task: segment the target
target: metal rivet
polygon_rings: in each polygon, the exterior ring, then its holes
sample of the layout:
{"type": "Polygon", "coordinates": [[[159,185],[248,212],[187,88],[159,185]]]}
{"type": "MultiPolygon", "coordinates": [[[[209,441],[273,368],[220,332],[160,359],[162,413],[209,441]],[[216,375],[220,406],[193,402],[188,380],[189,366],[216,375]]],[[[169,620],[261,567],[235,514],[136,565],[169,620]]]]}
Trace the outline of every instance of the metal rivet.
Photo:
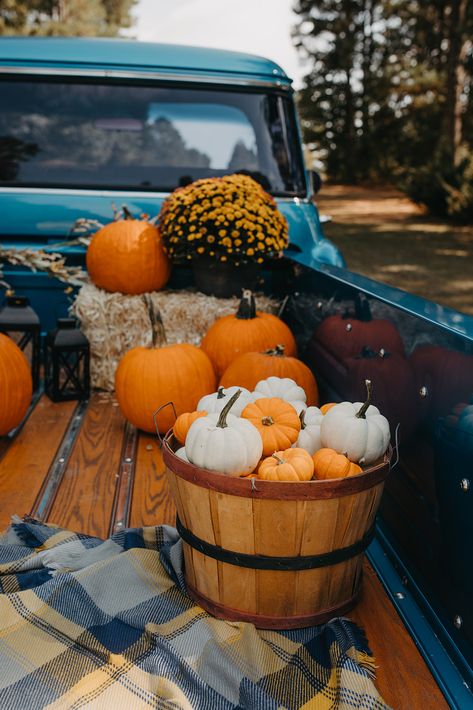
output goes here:
{"type": "Polygon", "coordinates": [[[59,458],[58,461],[59,463],[63,463],[65,462],[65,458],[63,457],[59,458]]]}
{"type": "Polygon", "coordinates": [[[131,463],[133,459],[129,457],[127,457],[126,459],[125,457],[125,462],[127,463],[131,463]]]}
{"type": "Polygon", "coordinates": [[[350,323],[349,322],[346,326],[346,331],[349,332],[352,330],[352,324],[350,323]]]}
{"type": "Polygon", "coordinates": [[[275,75],[279,74],[279,73],[278,69],[274,68],[272,71],[273,74],[275,75]]]}
{"type": "Polygon", "coordinates": [[[122,521],[118,521],[115,525],[116,529],[117,528],[123,527],[123,523],[122,521]]]}
{"type": "Polygon", "coordinates": [[[405,596],[402,592],[396,592],[395,595],[397,599],[402,600],[406,597],[405,596]]]}
{"type": "Polygon", "coordinates": [[[456,615],[454,618],[454,624],[457,629],[459,629],[461,628],[463,624],[463,620],[461,616],[460,615],[456,615]]]}
{"type": "Polygon", "coordinates": [[[423,398],[427,397],[429,393],[427,386],[423,385],[425,386],[420,387],[419,392],[420,397],[423,398]]]}
{"type": "Polygon", "coordinates": [[[320,300],[317,304],[317,309],[321,310],[323,306],[323,304],[320,300]]]}
{"type": "Polygon", "coordinates": [[[466,492],[468,491],[470,487],[470,483],[469,479],[463,478],[460,482],[460,487],[462,491],[466,492]]]}

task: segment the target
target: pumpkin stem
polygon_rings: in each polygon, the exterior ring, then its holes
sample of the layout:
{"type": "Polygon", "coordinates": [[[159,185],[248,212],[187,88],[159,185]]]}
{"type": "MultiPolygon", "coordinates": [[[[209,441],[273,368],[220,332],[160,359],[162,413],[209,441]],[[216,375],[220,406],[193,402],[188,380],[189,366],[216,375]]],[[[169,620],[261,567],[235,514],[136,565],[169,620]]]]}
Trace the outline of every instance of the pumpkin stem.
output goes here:
{"type": "Polygon", "coordinates": [[[306,428],[305,419],[305,411],[307,410],[302,409],[299,415],[299,417],[301,424],[301,428],[302,430],[306,428]]]}
{"type": "Polygon", "coordinates": [[[266,426],[270,426],[274,424],[274,421],[272,417],[270,416],[266,416],[262,418],[262,424],[266,426]]]}
{"type": "Polygon", "coordinates": [[[356,415],[356,418],[361,418],[365,419],[366,412],[369,407],[371,403],[372,395],[372,385],[371,381],[367,379],[365,383],[367,390],[367,398],[365,402],[360,409],[356,415]]]}
{"type": "Polygon", "coordinates": [[[224,391],[224,387],[223,386],[219,386],[217,392],[217,399],[220,399],[225,397],[224,391]]]}
{"type": "Polygon", "coordinates": [[[152,331],[152,347],[154,348],[161,347],[167,344],[166,334],[161,314],[158,308],[154,306],[152,299],[147,295],[143,295],[142,299],[148,312],[152,331]]]}
{"type": "Polygon", "coordinates": [[[276,459],[276,460],[279,466],[280,465],[286,463],[286,461],[282,458],[280,456],[279,457],[275,451],[271,456],[276,459]]]}
{"type": "Polygon", "coordinates": [[[126,220],[133,220],[134,218],[132,214],[126,205],[122,205],[122,209],[125,221],[126,220]]]}
{"type": "Polygon", "coordinates": [[[256,318],[256,306],[254,297],[252,291],[248,289],[242,289],[242,297],[236,314],[236,318],[245,320],[252,319],[256,318]]]}
{"type": "Polygon", "coordinates": [[[241,394],[241,389],[234,393],[234,394],[228,401],[227,403],[221,411],[216,427],[225,428],[227,427],[226,419],[229,412],[232,407],[241,394]]]}
{"type": "Polygon", "coordinates": [[[285,346],[282,344],[277,344],[274,349],[269,349],[263,353],[269,355],[274,356],[284,356],[285,352],[285,346]]]}

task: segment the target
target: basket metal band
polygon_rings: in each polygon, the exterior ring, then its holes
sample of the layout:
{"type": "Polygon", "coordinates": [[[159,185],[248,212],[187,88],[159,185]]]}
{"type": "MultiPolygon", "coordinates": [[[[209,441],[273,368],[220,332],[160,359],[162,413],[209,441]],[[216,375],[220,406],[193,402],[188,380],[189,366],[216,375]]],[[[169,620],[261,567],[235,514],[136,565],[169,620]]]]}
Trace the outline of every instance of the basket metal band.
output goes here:
{"type": "Polygon", "coordinates": [[[181,524],[179,517],[177,517],[176,526],[178,532],[183,541],[201,553],[220,561],[242,567],[263,570],[295,571],[328,566],[338,564],[358,555],[366,549],[373,539],[375,532],[375,524],[370,528],[361,539],[349,546],[318,555],[291,557],[278,557],[246,554],[227,550],[207,542],[199,538],[181,524]]]}

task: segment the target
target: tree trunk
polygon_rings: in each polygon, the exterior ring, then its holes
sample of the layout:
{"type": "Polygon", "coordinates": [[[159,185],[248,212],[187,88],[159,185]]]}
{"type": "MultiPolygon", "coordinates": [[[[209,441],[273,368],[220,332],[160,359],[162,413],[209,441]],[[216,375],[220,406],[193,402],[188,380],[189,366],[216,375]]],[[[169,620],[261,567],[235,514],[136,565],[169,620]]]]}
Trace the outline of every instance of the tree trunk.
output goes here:
{"type": "Polygon", "coordinates": [[[445,145],[448,159],[451,167],[456,166],[460,159],[460,149],[462,138],[462,108],[461,99],[465,86],[466,75],[464,63],[468,44],[463,36],[466,14],[467,0],[452,0],[449,27],[449,45],[447,63],[447,73],[446,100],[444,117],[445,145]]]}

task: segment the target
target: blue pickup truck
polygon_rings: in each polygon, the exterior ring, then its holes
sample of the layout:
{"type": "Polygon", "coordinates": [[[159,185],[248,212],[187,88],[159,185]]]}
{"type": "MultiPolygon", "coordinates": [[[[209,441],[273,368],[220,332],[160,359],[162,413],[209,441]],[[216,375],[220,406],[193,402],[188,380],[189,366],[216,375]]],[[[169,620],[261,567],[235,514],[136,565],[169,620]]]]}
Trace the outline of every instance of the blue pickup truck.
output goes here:
{"type": "MultiPolygon", "coordinates": [[[[0,40],[0,236],[3,247],[46,247],[60,241],[70,264],[84,264],[84,247],[67,245],[74,222],[78,217],[108,222],[115,206],[125,203],[132,213],[158,214],[163,199],[175,188],[199,178],[244,171],[254,176],[276,199],[289,224],[290,244],[285,254],[287,298],[283,315],[297,337],[302,355],[315,372],[326,402],[357,396],[358,380],[369,372],[379,378],[379,405],[391,414],[397,461],[387,482],[379,514],[376,537],[368,549],[368,559],[433,676],[431,681],[451,708],[473,708],[473,318],[348,271],[339,250],[323,236],[310,174],[305,168],[291,82],[280,67],[269,60],[231,52],[111,40],[8,38],[0,40]],[[356,335],[359,349],[351,350],[356,335]],[[399,439],[394,431],[401,422],[399,439]]],[[[18,294],[29,296],[46,331],[68,309],[63,284],[41,274],[4,264],[4,278],[18,294]]],[[[404,673],[405,694],[394,699],[397,708],[421,707],[410,700],[417,681],[409,667],[397,669],[393,661],[392,678],[404,673]]],[[[401,651],[394,633],[390,641],[394,659],[401,651]]],[[[64,448],[53,466],[66,466],[64,448]]],[[[370,633],[385,634],[373,620],[370,633]]],[[[427,700],[422,707],[447,707],[427,700]]]]}

